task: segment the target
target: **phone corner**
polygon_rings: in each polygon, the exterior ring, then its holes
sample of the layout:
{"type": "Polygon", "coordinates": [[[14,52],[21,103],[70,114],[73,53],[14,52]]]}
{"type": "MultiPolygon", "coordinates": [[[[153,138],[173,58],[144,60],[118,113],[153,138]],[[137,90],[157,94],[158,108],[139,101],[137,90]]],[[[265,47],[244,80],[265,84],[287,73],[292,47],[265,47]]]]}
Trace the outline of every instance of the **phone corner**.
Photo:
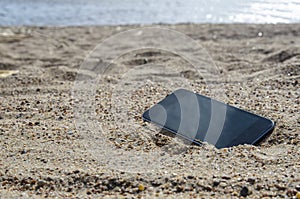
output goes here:
{"type": "Polygon", "coordinates": [[[276,122],[270,119],[266,119],[270,122],[270,130],[274,129],[276,125],[276,122]]]}
{"type": "Polygon", "coordinates": [[[148,111],[147,109],[142,115],[141,117],[144,122],[149,120],[147,118],[146,115],[148,111]]]}

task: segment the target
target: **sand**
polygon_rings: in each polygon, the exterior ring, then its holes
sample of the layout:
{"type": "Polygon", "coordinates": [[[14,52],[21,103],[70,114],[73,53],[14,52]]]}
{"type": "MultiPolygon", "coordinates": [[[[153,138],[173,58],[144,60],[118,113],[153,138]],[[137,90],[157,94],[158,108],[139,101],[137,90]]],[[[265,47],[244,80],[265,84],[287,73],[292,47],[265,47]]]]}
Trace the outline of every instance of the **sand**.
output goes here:
{"type": "MultiPolygon", "coordinates": [[[[131,51],[115,59],[108,70],[97,83],[92,121],[78,125],[78,114],[77,102],[72,95],[77,76],[89,78],[95,71],[79,70],[89,53],[103,40],[117,33],[141,26],[65,27],[0,27],[0,68],[1,72],[0,85],[0,198],[41,198],[45,197],[110,198],[228,198],[232,197],[267,198],[277,197],[300,198],[300,120],[299,116],[300,72],[300,24],[280,25],[209,25],[182,24],[170,26],[166,25],[159,26],[181,32],[192,38],[205,48],[220,71],[222,79],[211,79],[205,74],[199,75],[189,63],[176,54],[156,49],[146,49],[131,51]],[[142,121],[141,113],[178,87],[186,87],[199,93],[219,99],[238,107],[269,118],[276,122],[275,130],[266,140],[255,146],[243,145],[222,149],[217,149],[207,143],[201,146],[191,145],[142,121]],[[211,88],[221,92],[222,96],[214,93],[211,88]],[[90,124],[95,132],[90,132],[90,124]],[[93,126],[98,121],[101,125],[93,126]]],[[[182,44],[182,51],[189,52],[187,44],[182,44]]],[[[114,51],[122,50],[120,46],[114,45],[114,51]]],[[[156,40],[157,35],[151,37],[156,40]]]]}

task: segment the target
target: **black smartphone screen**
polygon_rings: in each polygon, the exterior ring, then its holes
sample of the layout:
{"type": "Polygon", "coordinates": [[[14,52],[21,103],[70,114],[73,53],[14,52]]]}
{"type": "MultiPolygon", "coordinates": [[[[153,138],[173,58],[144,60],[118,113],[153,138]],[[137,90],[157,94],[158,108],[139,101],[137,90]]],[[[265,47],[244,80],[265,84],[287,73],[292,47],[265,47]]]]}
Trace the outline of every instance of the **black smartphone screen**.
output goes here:
{"type": "Polygon", "coordinates": [[[274,122],[268,119],[232,106],[193,92],[184,89],[180,89],[175,91],[158,103],[152,107],[143,114],[143,119],[149,122],[151,122],[171,132],[198,144],[202,142],[207,142],[214,145],[215,147],[220,148],[235,146],[241,144],[255,144],[268,134],[271,133],[274,127],[274,122]]]}

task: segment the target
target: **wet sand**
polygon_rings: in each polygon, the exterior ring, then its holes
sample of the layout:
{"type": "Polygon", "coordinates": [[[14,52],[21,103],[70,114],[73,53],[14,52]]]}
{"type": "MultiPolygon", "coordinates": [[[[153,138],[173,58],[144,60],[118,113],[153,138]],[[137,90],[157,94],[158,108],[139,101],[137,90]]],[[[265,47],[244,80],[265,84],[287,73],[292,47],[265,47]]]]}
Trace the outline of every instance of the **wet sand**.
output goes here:
{"type": "MultiPolygon", "coordinates": [[[[185,144],[170,135],[153,130],[152,126],[142,121],[141,115],[147,108],[160,100],[183,82],[188,82],[191,89],[205,95],[213,96],[206,83],[192,68],[187,61],[172,53],[154,49],[145,49],[125,54],[115,60],[107,74],[100,80],[95,97],[96,101],[96,118],[106,133],[107,143],[126,152],[122,158],[130,164],[130,154],[143,154],[152,161],[144,165],[147,169],[141,166],[133,172],[119,165],[113,166],[114,160],[107,164],[105,158],[100,154],[102,149],[90,144],[84,132],[76,130],[74,114],[74,102],[71,94],[79,69],[85,58],[100,42],[112,35],[138,26],[112,26],[53,28],[14,27],[0,28],[0,68],[1,72],[0,85],[0,198],[55,197],[101,198],[105,197],[164,198],[234,198],[247,197],[251,198],[294,197],[300,198],[300,120],[299,116],[300,72],[300,24],[280,25],[197,25],[183,24],[163,27],[170,28],[186,34],[204,47],[220,70],[223,78],[210,81],[213,88],[224,87],[227,103],[269,118],[276,122],[275,130],[268,138],[256,146],[246,145],[222,149],[217,149],[207,144],[200,146],[185,144]],[[127,89],[132,91],[121,100],[128,105],[124,114],[133,121],[124,121],[123,114],[117,119],[111,112],[113,106],[117,109],[121,107],[118,93],[127,89]],[[166,154],[167,161],[158,165],[153,165],[157,159],[153,154],[166,154]],[[175,67],[176,71],[167,72],[158,66],[175,67]],[[121,74],[124,70],[134,69],[131,73],[121,74]]],[[[84,71],[85,76],[90,71],[84,71]]]]}

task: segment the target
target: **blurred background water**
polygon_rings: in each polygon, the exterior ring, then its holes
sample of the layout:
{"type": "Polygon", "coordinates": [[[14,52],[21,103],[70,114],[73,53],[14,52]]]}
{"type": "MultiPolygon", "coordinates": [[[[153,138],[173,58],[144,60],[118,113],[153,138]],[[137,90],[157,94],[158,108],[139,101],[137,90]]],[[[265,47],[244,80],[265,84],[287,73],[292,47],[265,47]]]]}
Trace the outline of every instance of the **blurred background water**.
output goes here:
{"type": "Polygon", "coordinates": [[[4,0],[0,0],[0,26],[23,25],[54,26],[89,25],[111,25],[132,24],[173,23],[296,23],[300,22],[300,0],[204,0],[97,0],[4,0]]]}

